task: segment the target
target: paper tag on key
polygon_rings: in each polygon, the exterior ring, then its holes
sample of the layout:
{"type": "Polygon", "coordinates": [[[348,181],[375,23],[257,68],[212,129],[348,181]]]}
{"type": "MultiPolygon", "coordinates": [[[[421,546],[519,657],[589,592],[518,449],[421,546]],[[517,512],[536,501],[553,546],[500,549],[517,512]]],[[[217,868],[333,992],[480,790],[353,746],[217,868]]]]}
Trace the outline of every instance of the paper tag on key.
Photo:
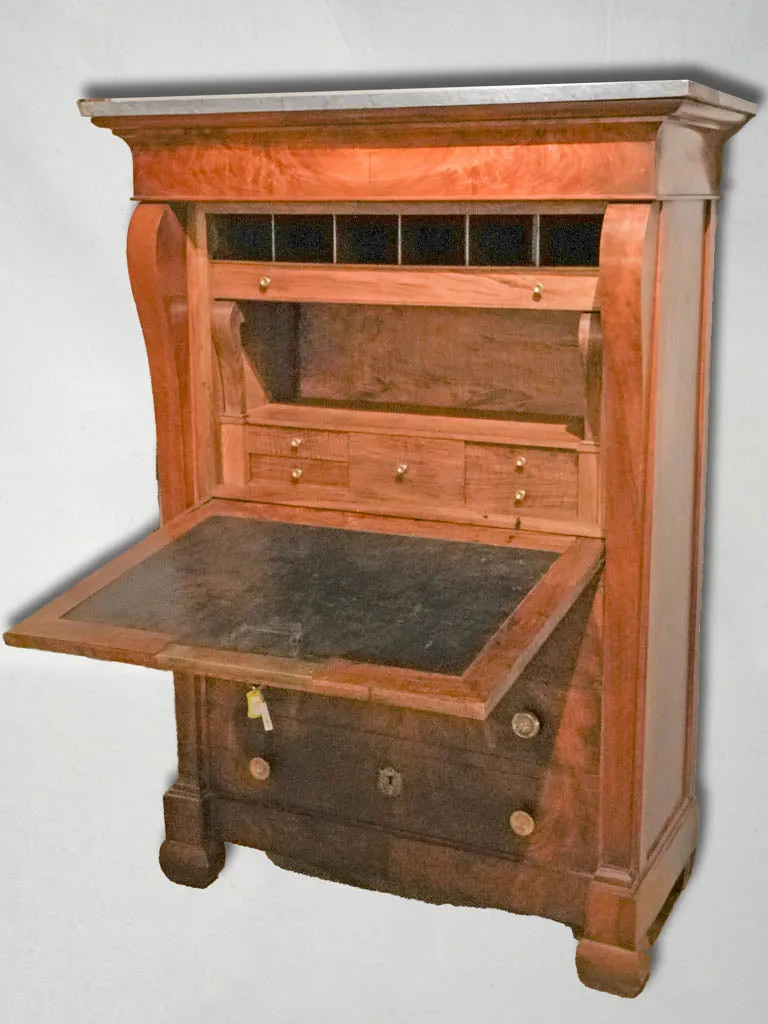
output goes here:
{"type": "Polygon", "coordinates": [[[261,719],[265,731],[273,731],[273,724],[267,704],[260,687],[254,687],[246,692],[247,708],[247,714],[250,719],[261,719]]]}

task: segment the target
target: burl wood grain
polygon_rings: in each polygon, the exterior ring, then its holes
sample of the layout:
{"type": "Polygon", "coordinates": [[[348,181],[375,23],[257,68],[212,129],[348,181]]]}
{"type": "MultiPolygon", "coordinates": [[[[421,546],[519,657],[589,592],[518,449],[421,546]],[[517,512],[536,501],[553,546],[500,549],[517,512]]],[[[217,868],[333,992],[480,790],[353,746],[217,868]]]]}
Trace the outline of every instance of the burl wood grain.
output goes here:
{"type": "Polygon", "coordinates": [[[442,408],[456,410],[495,411],[579,417],[585,415],[585,373],[578,346],[579,316],[569,313],[372,306],[311,304],[301,308],[298,325],[301,374],[299,393],[302,398],[442,408]]]}
{"type": "Polygon", "coordinates": [[[499,144],[494,145],[485,128],[481,145],[474,143],[467,129],[449,129],[439,143],[433,129],[409,136],[401,130],[388,136],[385,127],[377,130],[374,144],[349,130],[335,146],[327,129],[267,142],[262,135],[241,130],[161,131],[117,125],[111,122],[134,151],[134,196],[191,201],[255,199],[310,200],[399,199],[470,200],[533,199],[589,199],[609,195],[632,199],[651,196],[654,188],[653,144],[647,126],[607,125],[601,131],[590,124],[553,131],[545,123],[530,130],[519,126],[498,130],[499,144]]]}

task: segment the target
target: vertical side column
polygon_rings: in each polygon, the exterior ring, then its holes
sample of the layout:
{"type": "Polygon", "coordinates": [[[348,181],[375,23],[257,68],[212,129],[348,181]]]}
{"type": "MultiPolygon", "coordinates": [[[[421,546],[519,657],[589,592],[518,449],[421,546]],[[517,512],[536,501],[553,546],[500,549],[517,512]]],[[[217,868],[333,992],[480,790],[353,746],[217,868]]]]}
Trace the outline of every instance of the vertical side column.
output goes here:
{"type": "Polygon", "coordinates": [[[604,388],[602,430],[605,528],[606,532],[603,712],[600,859],[606,879],[628,885],[639,867],[636,841],[640,809],[635,784],[642,757],[642,682],[645,659],[646,614],[644,560],[648,526],[648,428],[658,211],[656,204],[613,204],[606,210],[600,256],[604,388]]]}
{"type": "Polygon", "coordinates": [[[204,677],[175,672],[174,678],[179,770],[178,779],[164,796],[166,838],[160,849],[160,866],[169,879],[180,884],[201,888],[207,887],[215,880],[224,865],[225,849],[210,821],[209,768],[209,750],[206,706],[206,682],[204,677]]]}
{"type": "Polygon", "coordinates": [[[189,298],[189,353],[190,381],[189,385],[194,456],[192,469],[195,502],[200,502],[210,496],[218,481],[218,469],[219,457],[215,414],[216,392],[216,369],[211,327],[211,310],[205,210],[200,206],[191,204],[188,213],[186,248],[187,272],[187,286],[189,298]]]}
{"type": "Polygon", "coordinates": [[[183,209],[164,204],[141,203],[135,209],[129,227],[127,242],[127,259],[132,290],[144,336],[152,385],[157,435],[157,475],[161,516],[163,523],[180,514],[193,503],[192,438],[189,397],[188,312],[186,270],[186,240],[183,209]]]}
{"type": "Polygon", "coordinates": [[[603,332],[603,400],[601,424],[604,526],[606,533],[604,591],[601,780],[598,867],[588,895],[584,933],[577,948],[576,963],[580,979],[590,987],[629,997],[641,992],[650,974],[650,950],[647,934],[639,928],[634,892],[639,866],[638,835],[642,803],[637,784],[642,772],[647,570],[644,558],[649,523],[648,444],[652,376],[653,304],[656,280],[658,204],[610,204],[604,218],[600,258],[601,321],[603,332]]]}
{"type": "MultiPolygon", "coordinates": [[[[128,232],[127,251],[130,280],[146,345],[152,385],[157,433],[157,474],[162,522],[166,522],[188,509],[198,497],[193,399],[195,343],[192,331],[197,329],[197,320],[190,316],[190,290],[188,282],[188,253],[195,250],[186,233],[186,209],[164,204],[141,203],[134,212],[128,232]]],[[[179,769],[178,779],[164,797],[166,838],[160,849],[160,865],[167,876],[176,882],[204,888],[214,880],[224,864],[224,847],[210,826],[208,773],[209,761],[205,699],[205,678],[176,673],[174,677],[179,769]]],[[[192,288],[192,303],[198,296],[192,288]]]]}

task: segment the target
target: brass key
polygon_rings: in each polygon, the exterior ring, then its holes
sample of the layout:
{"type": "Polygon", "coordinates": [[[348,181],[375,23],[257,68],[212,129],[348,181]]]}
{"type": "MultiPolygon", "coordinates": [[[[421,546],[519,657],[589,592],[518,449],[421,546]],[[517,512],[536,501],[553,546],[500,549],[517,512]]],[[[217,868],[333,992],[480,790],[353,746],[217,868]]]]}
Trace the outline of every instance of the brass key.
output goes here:
{"type": "Polygon", "coordinates": [[[252,719],[261,719],[265,731],[272,731],[274,727],[268,707],[267,703],[263,695],[260,687],[255,686],[246,692],[247,712],[247,716],[252,719]]]}

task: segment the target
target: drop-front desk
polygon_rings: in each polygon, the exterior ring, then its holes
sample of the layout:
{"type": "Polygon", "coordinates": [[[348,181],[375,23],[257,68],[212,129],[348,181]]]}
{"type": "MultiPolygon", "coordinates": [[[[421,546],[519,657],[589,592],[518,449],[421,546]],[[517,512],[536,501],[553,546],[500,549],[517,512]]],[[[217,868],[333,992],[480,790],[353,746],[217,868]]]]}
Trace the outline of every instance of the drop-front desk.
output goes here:
{"type": "Polygon", "coordinates": [[[127,238],[130,278],[147,346],[155,404],[161,527],[10,631],[6,642],[174,671],[179,777],[166,795],[161,867],[172,881],[203,888],[222,870],[226,842],[258,847],[283,867],[416,898],[542,915],[570,925],[578,939],[577,968],[587,986],[635,996],[648,978],[651,945],[690,872],[698,835],[695,775],[697,664],[713,245],[722,143],[754,113],[754,105],[688,81],[81,101],[81,112],[128,142],[133,157],[135,209],[127,238]]]}

